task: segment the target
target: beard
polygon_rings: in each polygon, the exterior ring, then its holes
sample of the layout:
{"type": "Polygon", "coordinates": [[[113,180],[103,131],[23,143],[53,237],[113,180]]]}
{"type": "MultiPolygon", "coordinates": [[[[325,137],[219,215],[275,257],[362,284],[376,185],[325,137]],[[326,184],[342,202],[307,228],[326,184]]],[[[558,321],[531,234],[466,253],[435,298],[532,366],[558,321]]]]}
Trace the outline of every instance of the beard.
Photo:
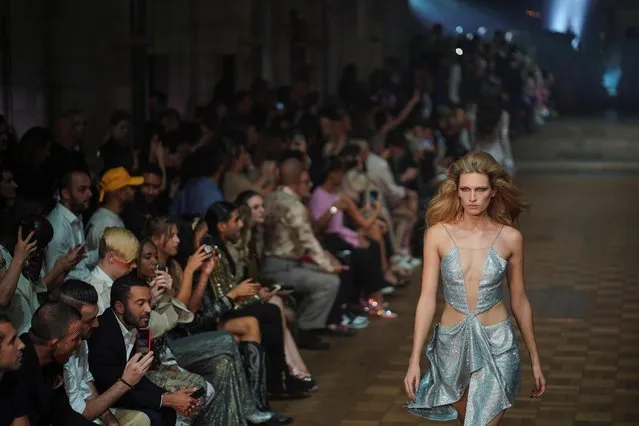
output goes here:
{"type": "Polygon", "coordinates": [[[143,328],[147,326],[148,324],[143,324],[143,319],[144,319],[148,320],[148,316],[143,318],[140,318],[133,315],[130,311],[126,310],[124,311],[123,317],[125,324],[132,326],[136,328],[143,328]]]}

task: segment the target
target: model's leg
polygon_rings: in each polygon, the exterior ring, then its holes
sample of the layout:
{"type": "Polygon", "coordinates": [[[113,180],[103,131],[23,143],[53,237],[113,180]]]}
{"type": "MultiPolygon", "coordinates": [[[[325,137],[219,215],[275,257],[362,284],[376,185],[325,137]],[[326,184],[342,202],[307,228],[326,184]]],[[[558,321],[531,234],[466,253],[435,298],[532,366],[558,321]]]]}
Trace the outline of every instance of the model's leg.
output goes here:
{"type": "Polygon", "coordinates": [[[504,413],[505,413],[505,410],[501,412],[486,426],[498,426],[500,423],[504,413]]]}
{"type": "Polygon", "coordinates": [[[466,414],[467,403],[468,395],[468,389],[466,389],[466,390],[460,399],[460,400],[455,403],[454,406],[458,414],[458,420],[459,418],[461,424],[463,425],[465,420],[466,414]]]}

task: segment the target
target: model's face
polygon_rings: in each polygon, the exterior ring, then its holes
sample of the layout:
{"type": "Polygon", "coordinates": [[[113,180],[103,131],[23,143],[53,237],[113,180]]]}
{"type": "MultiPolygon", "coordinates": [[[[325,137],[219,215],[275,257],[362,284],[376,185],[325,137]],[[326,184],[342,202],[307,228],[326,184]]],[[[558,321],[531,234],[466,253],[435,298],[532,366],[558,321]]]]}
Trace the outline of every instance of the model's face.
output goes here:
{"type": "Polygon", "coordinates": [[[479,173],[464,173],[460,175],[458,189],[458,195],[462,204],[465,213],[473,216],[477,216],[486,212],[491,201],[496,192],[491,188],[489,179],[487,175],[479,173]]]}

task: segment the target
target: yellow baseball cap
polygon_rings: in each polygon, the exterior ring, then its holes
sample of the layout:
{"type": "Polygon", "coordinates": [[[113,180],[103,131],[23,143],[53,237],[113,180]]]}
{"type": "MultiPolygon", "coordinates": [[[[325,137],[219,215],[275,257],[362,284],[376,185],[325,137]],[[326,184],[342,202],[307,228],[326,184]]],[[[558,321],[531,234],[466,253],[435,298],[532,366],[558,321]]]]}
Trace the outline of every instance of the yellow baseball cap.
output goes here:
{"type": "Polygon", "coordinates": [[[132,177],[124,167],[118,167],[107,170],[99,181],[99,202],[102,202],[105,193],[116,191],[127,186],[138,186],[142,185],[144,181],[144,177],[132,177]]]}

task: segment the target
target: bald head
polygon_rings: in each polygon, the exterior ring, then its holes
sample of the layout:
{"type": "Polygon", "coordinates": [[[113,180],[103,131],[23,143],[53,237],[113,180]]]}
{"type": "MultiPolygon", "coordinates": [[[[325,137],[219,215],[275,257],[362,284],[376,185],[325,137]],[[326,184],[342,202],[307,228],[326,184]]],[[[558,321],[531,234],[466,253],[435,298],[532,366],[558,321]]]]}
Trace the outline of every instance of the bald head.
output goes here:
{"type": "Polygon", "coordinates": [[[299,185],[301,178],[302,173],[305,171],[304,166],[298,159],[294,158],[288,158],[281,163],[280,168],[280,177],[282,185],[289,186],[295,186],[299,185]]]}

